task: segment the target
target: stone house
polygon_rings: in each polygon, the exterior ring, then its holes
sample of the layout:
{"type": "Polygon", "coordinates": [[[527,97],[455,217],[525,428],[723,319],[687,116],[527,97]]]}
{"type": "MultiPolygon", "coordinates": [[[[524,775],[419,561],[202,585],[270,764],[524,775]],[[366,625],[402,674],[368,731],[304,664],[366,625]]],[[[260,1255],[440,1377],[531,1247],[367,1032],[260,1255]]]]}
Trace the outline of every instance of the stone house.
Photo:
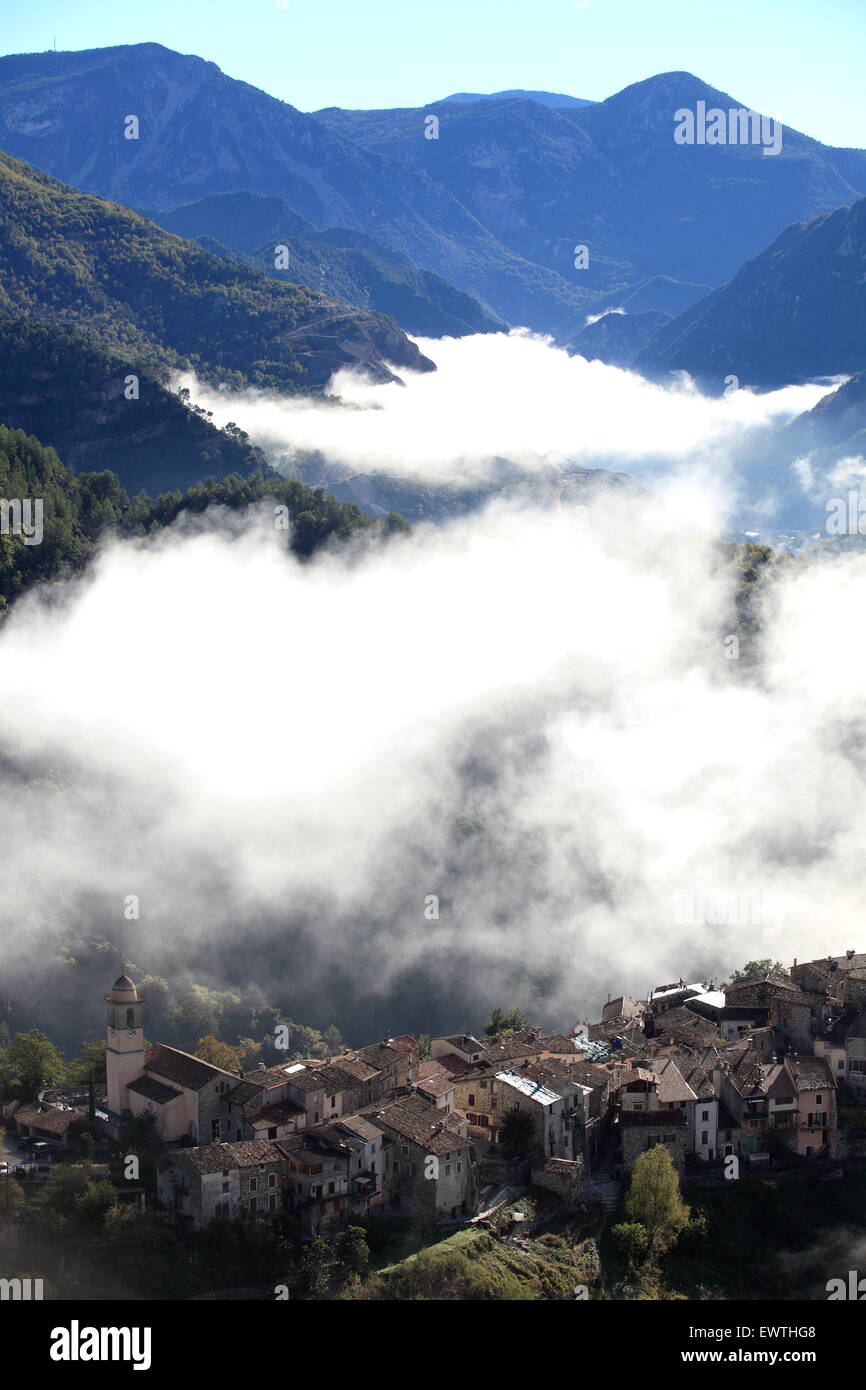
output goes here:
{"type": "Polygon", "coordinates": [[[664,1145],[677,1172],[682,1172],[685,1165],[685,1158],[689,1145],[688,1120],[683,1110],[662,1111],[632,1110],[624,1109],[619,1113],[617,1127],[622,1167],[625,1172],[630,1172],[640,1154],[658,1145],[664,1145]]]}
{"type": "Polygon", "coordinates": [[[575,1208],[579,1202],[582,1194],[584,1165],[580,1159],[570,1160],[549,1157],[532,1168],[530,1178],[532,1185],[542,1188],[553,1193],[560,1198],[565,1208],[575,1208]]]}
{"type": "Polygon", "coordinates": [[[466,1118],[457,1112],[445,1113],[415,1093],[396,1099],[383,1107],[370,1109],[363,1116],[385,1135],[384,1166],[385,1201],[390,1209],[428,1221],[454,1219],[474,1213],[476,1200],[474,1166],[466,1118]]]}
{"type": "Polygon", "coordinates": [[[283,1211],[283,1192],[287,1165],[284,1157],[272,1143],[258,1141],[242,1141],[176,1149],[161,1160],[157,1170],[157,1197],[161,1206],[174,1211],[180,1223],[193,1229],[202,1229],[218,1218],[236,1218],[240,1216],[273,1217],[283,1211]]]}
{"type": "Polygon", "coordinates": [[[384,1177],[384,1133],[365,1116],[347,1115],[276,1143],[287,1163],[286,1208],[296,1215],[305,1234],[314,1235],[343,1227],[352,1219],[364,1219],[383,1205],[384,1177]]]}
{"type": "Polygon", "coordinates": [[[548,1157],[572,1160],[585,1149],[583,1134],[588,1116],[588,1108],[591,1089],[568,1077],[566,1069],[528,1063],[519,1068],[496,1073],[495,1081],[500,1089],[500,1127],[509,1111],[521,1111],[532,1119],[534,1138],[533,1147],[548,1157]]]}
{"type": "Polygon", "coordinates": [[[339,1228],[347,1222],[354,1152],[346,1137],[334,1134],[330,1125],[321,1126],[272,1142],[285,1158],[287,1167],[286,1192],[286,1208],[299,1219],[303,1232],[308,1235],[315,1235],[339,1228]]]}
{"type": "Polygon", "coordinates": [[[807,992],[793,982],[787,982],[768,976],[765,980],[747,982],[729,987],[726,992],[726,1007],[756,1006],[767,1009],[767,1017],[764,1021],[780,1035],[785,1045],[794,1049],[812,1051],[814,1037],[825,1027],[829,1014],[829,1005],[826,995],[816,992],[807,992]]]}
{"type": "Polygon", "coordinates": [[[453,1078],[455,1107],[466,1115],[472,1137],[490,1143],[498,1142],[502,1113],[502,1084],[497,1079],[497,1072],[520,1063],[539,1060],[547,1050],[538,1031],[524,1030],[481,1040],[466,1034],[432,1040],[433,1059],[453,1078]]]}

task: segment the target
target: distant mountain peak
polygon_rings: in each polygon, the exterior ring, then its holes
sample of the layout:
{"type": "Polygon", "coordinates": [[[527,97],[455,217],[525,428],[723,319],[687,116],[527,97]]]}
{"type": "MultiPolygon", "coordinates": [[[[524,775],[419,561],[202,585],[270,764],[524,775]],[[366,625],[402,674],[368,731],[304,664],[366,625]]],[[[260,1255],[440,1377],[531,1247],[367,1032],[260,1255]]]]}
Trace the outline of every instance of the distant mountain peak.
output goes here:
{"type": "Polygon", "coordinates": [[[531,100],[553,108],[578,107],[594,104],[591,100],[579,98],[564,94],[538,90],[522,89],[508,89],[487,94],[462,92],[450,95],[433,104],[456,103],[469,103],[482,101],[518,99],[531,100]]]}

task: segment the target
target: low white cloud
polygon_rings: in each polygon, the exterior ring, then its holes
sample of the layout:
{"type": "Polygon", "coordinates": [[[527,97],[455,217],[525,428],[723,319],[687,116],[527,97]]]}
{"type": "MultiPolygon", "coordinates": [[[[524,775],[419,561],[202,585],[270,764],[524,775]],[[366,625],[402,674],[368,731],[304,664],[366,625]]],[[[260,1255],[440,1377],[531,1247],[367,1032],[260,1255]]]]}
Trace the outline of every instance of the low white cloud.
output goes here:
{"type": "Polygon", "coordinates": [[[0,806],[2,947],[12,958],[34,921],[65,920],[90,898],[98,904],[93,927],[130,932],[136,954],[205,976],[215,943],[244,957],[247,941],[268,937],[268,994],[291,1002],[302,990],[329,991],[327,1017],[344,1023],[378,995],[392,1000],[392,1024],[424,1029],[423,1006],[404,1002],[400,976],[413,971],[453,996],[454,1017],[439,998],[436,1027],[465,1025],[464,1006],[507,1002],[516,975],[548,972],[555,980],[544,1014],[561,1027],[599,1009],[607,990],[641,994],[670,976],[719,973],[754,956],[802,957],[856,946],[866,815],[866,652],[856,637],[866,597],[866,558],[799,571],[781,581],[761,646],[729,661],[732,588],[709,539],[689,533],[695,503],[711,518],[725,503],[693,480],[675,480],[646,502],[608,500],[590,513],[502,507],[366,554],[326,553],[305,566],[284,552],[267,513],[243,525],[174,528],[155,543],[112,545],[62,605],[33,596],[19,605],[0,635],[4,754],[32,775],[53,769],[61,780],[7,786],[0,806]],[[705,907],[727,893],[776,904],[767,920],[743,920],[705,907]],[[141,896],[142,922],[123,925],[122,902],[130,892],[141,896]],[[339,972],[351,973],[351,998],[333,992],[339,972]],[[425,897],[440,897],[439,921],[424,919],[425,897]],[[682,920],[683,894],[698,904],[693,921],[682,920]]]}
{"type": "Polygon", "coordinates": [[[829,387],[805,384],[759,395],[743,387],[722,397],[704,396],[685,375],[669,386],[653,383],[632,372],[569,354],[546,339],[519,329],[508,334],[475,335],[458,339],[419,340],[420,349],[438,365],[436,373],[400,373],[405,384],[375,385],[346,370],[336,375],[330,389],[345,404],[299,397],[277,398],[253,392],[241,395],[209,389],[191,377],[179,378],[221,426],[232,419],[266,448],[274,465],[289,473],[300,453],[314,451],[348,473],[380,471],[433,483],[472,484],[489,477],[494,460],[506,460],[527,472],[570,463],[629,472],[639,479],[700,467],[713,476],[735,472],[736,453],[769,426],[789,419],[814,406],[829,387]]]}

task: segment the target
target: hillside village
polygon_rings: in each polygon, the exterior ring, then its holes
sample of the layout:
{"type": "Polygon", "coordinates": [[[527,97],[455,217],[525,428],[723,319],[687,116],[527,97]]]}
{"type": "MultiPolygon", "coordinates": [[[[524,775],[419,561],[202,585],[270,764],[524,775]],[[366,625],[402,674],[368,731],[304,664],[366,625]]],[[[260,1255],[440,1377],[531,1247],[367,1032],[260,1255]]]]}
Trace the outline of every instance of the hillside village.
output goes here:
{"type": "Polygon", "coordinates": [[[785,979],[772,975],[719,989],[681,980],[654,988],[645,1000],[609,998],[595,1024],[578,1023],[560,1036],[529,1028],[479,1038],[464,1032],[430,1039],[428,1047],[408,1035],[384,1038],[324,1059],[302,1058],[237,1074],[160,1043],[144,1048],[144,998],[130,977],[121,974],[107,994],[107,1091],[90,1113],[59,1092],[6,1110],[6,1123],[26,1142],[71,1149],[83,1124],[122,1147],[144,1115],[158,1149],[155,1209],[182,1231],[206,1229],[217,1218],[294,1216],[304,1236],[325,1235],[377,1216],[397,1215],[431,1226],[474,1222],[523,1190],[545,1188],[571,1210],[595,1201],[612,1210],[640,1153],[663,1144],[680,1175],[718,1181],[732,1156],[753,1174],[799,1166],[823,1171],[859,1154],[859,1127],[844,1123],[866,1096],[866,954],[846,954],[792,965],[785,979]]]}

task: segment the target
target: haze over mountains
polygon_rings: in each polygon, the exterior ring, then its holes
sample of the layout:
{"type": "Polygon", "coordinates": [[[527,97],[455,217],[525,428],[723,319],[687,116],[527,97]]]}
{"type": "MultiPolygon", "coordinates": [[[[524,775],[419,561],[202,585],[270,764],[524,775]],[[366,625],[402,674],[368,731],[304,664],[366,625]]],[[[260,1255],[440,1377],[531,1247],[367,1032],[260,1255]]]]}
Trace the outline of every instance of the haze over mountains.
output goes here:
{"type": "Polygon", "coordinates": [[[866,369],[866,198],[807,222],[790,226],[761,254],[746,264],[731,281],[661,330],[635,362],[639,369],[662,370],[684,369],[719,386],[727,374],[735,373],[742,384],[767,387],[866,369]]]}
{"type": "Polygon", "coordinates": [[[663,274],[700,285],[715,286],[730,279],[745,259],[758,253],[785,225],[831,210],[866,192],[866,152],[835,150],[786,127],[781,154],[767,159],[755,145],[685,146],[673,142],[674,114],[678,108],[749,106],[688,73],[673,72],[646,79],[599,103],[553,111],[535,102],[509,100],[405,110],[319,112],[323,120],[370,151],[399,157],[424,168],[513,250],[570,276],[575,242],[587,242],[594,257],[627,266],[632,277],[663,274]],[[440,115],[439,140],[423,140],[423,116],[429,112],[440,115]]]}
{"type": "MultiPolygon", "coordinates": [[[[781,154],[768,160],[756,146],[688,147],[673,143],[674,111],[702,100],[725,106],[739,103],[687,73],[667,73],[636,84],[602,102],[556,108],[523,97],[440,103],[410,110],[355,112],[330,109],[310,116],[222,73],[213,63],[150,44],[74,53],[20,55],[0,59],[0,147],[80,188],[146,211],[163,210],[218,193],[245,191],[282,198],[317,228],[352,227],[485,302],[509,322],[571,338],[588,311],[661,275],[692,287],[693,298],[731,278],[746,258],[756,255],[789,224],[835,209],[866,193],[866,153],[834,149],[787,129],[781,154]],[[123,139],[124,119],[132,111],[139,119],[139,139],[123,139]],[[591,250],[587,269],[574,269],[575,245],[591,250]],[[425,139],[425,117],[439,117],[439,139],[425,139]]],[[[642,308],[673,312],[686,307],[651,293],[642,308]]]]}
{"type": "Polygon", "coordinates": [[[479,300],[430,272],[419,269],[400,253],[389,249],[372,236],[350,228],[318,229],[282,199],[242,191],[213,195],[173,209],[152,214],[156,223],[178,235],[196,239],[203,247],[293,283],[299,283],[355,305],[362,305],[393,316],[405,331],[422,336],[460,336],[466,333],[503,330],[504,321],[483,308],[479,300]],[[275,268],[277,249],[286,268],[275,268]]]}
{"type": "MultiPolygon", "coordinates": [[[[0,311],[39,322],[15,341],[1,383],[6,422],[43,433],[73,464],[83,455],[88,421],[105,423],[93,451],[134,486],[188,486],[202,476],[257,467],[243,439],[226,440],[201,414],[183,431],[165,395],[170,370],[193,368],[203,386],[318,393],[348,367],[383,383],[404,371],[435,369],[438,338],[497,333],[512,323],[551,333],[573,353],[659,377],[686,370],[716,392],[730,376],[753,390],[846,375],[866,367],[863,290],[866,151],[831,148],[789,129],[772,158],[757,145],[681,146],[673,140],[674,111],[703,102],[729,108],[735,100],[684,71],[659,74],[597,103],[540,92],[460,93],[427,107],[356,112],[332,108],[308,115],[220,72],[214,64],[152,44],[0,58],[0,146],[67,181],[64,185],[5,155],[0,158],[0,185],[9,227],[0,240],[0,311]],[[87,333],[90,371],[78,412],[62,349],[69,331],[87,333]],[[151,421],[126,422],[120,385],[131,365],[146,376],[151,421]],[[38,340],[53,364],[53,392],[33,392],[38,340]],[[190,459],[173,474],[181,434],[190,459]],[[407,331],[428,341],[426,356],[404,335],[407,331]],[[589,252],[585,269],[574,265],[579,244],[589,252]],[[131,112],[138,123],[134,139],[124,138],[131,112]]],[[[392,475],[370,492],[370,464],[357,479],[335,474],[327,457],[313,461],[313,472],[378,514],[395,497],[406,516],[431,515],[441,504],[392,475]]],[[[553,480],[579,476],[593,450],[578,433],[553,480]]],[[[786,470],[796,429],[781,432],[772,467],[786,470]]],[[[807,432],[818,450],[825,417],[819,413],[807,432]]],[[[515,461],[508,452],[499,461],[507,488],[515,461]]],[[[854,392],[846,415],[860,409],[854,392]]]]}

